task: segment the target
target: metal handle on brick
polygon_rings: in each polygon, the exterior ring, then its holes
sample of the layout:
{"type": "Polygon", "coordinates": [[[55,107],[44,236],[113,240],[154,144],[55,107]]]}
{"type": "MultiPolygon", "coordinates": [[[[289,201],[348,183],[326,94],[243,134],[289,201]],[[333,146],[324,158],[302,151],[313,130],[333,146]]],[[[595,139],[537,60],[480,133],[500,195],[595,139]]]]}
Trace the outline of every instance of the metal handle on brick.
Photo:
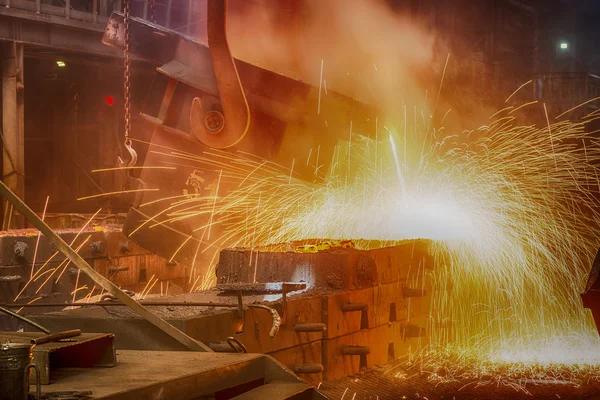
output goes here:
{"type": "Polygon", "coordinates": [[[28,364],[25,369],[24,374],[24,382],[25,388],[24,393],[29,393],[29,386],[30,384],[29,379],[30,369],[34,369],[36,373],[36,400],[41,400],[41,378],[39,369],[37,365],[35,364],[28,364]]]}
{"type": "Polygon", "coordinates": [[[324,368],[325,367],[321,364],[314,363],[316,364],[295,364],[294,367],[294,373],[313,374],[317,374],[323,372],[324,368]]]}
{"type": "Polygon", "coordinates": [[[295,324],[294,329],[297,332],[322,332],[326,330],[326,324],[322,323],[305,323],[301,324],[295,324]]]}
{"type": "Polygon", "coordinates": [[[270,337],[273,338],[276,336],[279,330],[281,323],[281,318],[276,310],[267,306],[259,304],[254,304],[247,306],[250,308],[259,308],[267,310],[272,314],[272,321],[273,319],[272,327],[269,334],[270,337]]]}
{"type": "Polygon", "coordinates": [[[227,342],[230,346],[235,352],[239,353],[244,352],[242,353],[247,353],[247,350],[245,346],[237,339],[233,337],[228,337],[227,342]]]}

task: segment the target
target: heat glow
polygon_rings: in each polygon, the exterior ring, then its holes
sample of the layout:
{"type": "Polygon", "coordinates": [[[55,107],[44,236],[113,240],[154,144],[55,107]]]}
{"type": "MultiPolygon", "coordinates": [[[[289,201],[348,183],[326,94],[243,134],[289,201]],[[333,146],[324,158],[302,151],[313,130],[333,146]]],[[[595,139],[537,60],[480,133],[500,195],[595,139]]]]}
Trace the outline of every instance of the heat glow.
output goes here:
{"type": "Polygon", "coordinates": [[[195,232],[204,238],[208,228],[219,228],[219,237],[210,243],[211,248],[242,246],[259,250],[281,243],[323,238],[341,240],[352,239],[359,249],[375,239],[383,246],[407,239],[424,238],[433,240],[432,251],[440,257],[435,270],[425,277],[424,285],[432,287],[431,310],[427,327],[429,343],[418,350],[421,370],[436,371],[432,376],[448,376],[461,365],[470,365],[469,378],[497,372],[506,376],[531,373],[542,365],[545,371],[582,371],[600,364],[600,340],[589,311],[582,308],[580,298],[598,242],[598,179],[599,143],[585,131],[587,123],[596,117],[593,113],[580,122],[561,121],[539,126],[518,126],[508,109],[494,116],[487,126],[454,134],[433,127],[431,115],[410,120],[401,130],[383,126],[366,136],[351,134],[352,143],[340,142],[327,169],[308,158],[305,163],[314,166],[314,175],[307,180],[293,172],[294,159],[287,168],[248,154],[208,150],[202,156],[173,150],[171,156],[197,162],[198,166],[219,170],[221,185],[230,188],[226,194],[178,199],[165,209],[169,217],[166,223],[188,219],[199,222],[195,232]],[[445,364],[451,359],[455,369],[445,364]]]}

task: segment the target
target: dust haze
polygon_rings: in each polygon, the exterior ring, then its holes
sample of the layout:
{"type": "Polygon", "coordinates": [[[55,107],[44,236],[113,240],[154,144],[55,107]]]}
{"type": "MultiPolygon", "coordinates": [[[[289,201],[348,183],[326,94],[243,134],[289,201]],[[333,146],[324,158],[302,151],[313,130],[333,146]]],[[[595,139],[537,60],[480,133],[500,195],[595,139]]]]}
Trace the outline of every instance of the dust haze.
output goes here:
{"type": "Polygon", "coordinates": [[[377,106],[387,113],[397,112],[403,102],[424,107],[428,86],[440,78],[446,55],[437,60],[434,49],[436,41],[433,34],[418,27],[406,16],[391,9],[385,2],[377,0],[303,0],[295,1],[261,0],[229,0],[228,5],[227,28],[230,46],[234,57],[318,87],[321,76],[321,64],[323,64],[323,86],[363,102],[377,106]]]}

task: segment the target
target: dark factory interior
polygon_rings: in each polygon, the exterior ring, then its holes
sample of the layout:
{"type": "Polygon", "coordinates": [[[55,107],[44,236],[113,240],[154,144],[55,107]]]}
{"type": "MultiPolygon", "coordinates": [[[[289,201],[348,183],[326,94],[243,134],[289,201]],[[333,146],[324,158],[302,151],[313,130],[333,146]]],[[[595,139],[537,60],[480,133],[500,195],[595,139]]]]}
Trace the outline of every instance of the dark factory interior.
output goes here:
{"type": "Polygon", "coordinates": [[[600,399],[600,41],[600,1],[589,0],[0,0],[1,140],[0,227],[0,400],[173,399],[206,400],[294,399],[371,400],[600,399]]]}

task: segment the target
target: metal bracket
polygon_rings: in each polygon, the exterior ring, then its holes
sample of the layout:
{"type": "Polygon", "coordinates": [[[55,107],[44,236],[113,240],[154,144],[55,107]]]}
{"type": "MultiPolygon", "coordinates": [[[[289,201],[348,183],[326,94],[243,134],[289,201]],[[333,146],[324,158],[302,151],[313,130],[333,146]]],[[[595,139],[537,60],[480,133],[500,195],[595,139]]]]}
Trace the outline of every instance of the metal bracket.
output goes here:
{"type": "Polygon", "coordinates": [[[242,319],[244,318],[244,314],[243,295],[241,289],[238,293],[237,297],[238,303],[238,311],[237,309],[238,314],[238,318],[242,319]]]}
{"type": "Polygon", "coordinates": [[[241,335],[244,331],[245,327],[245,316],[243,300],[243,294],[242,290],[239,290],[237,294],[238,306],[236,311],[238,320],[236,326],[236,333],[241,335]]]}
{"type": "Polygon", "coordinates": [[[235,352],[239,353],[244,352],[242,353],[247,353],[247,348],[237,339],[233,337],[227,337],[227,342],[235,352]]]}
{"type": "Polygon", "coordinates": [[[281,325],[285,325],[287,321],[287,292],[292,291],[292,287],[296,286],[292,284],[283,283],[282,286],[282,304],[281,321],[281,325]]]}

